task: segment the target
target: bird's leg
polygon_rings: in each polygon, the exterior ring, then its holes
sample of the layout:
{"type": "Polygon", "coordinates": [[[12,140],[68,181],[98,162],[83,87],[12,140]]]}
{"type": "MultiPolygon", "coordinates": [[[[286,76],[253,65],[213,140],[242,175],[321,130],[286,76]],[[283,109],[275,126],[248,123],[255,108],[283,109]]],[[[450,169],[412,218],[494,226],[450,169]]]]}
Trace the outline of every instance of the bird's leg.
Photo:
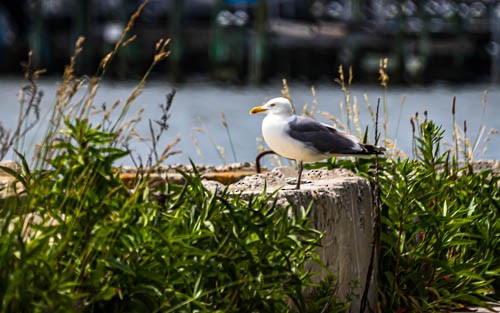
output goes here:
{"type": "Polygon", "coordinates": [[[295,188],[297,190],[301,189],[300,188],[301,179],[303,167],[303,163],[302,161],[298,161],[298,175],[297,184],[295,188]]]}

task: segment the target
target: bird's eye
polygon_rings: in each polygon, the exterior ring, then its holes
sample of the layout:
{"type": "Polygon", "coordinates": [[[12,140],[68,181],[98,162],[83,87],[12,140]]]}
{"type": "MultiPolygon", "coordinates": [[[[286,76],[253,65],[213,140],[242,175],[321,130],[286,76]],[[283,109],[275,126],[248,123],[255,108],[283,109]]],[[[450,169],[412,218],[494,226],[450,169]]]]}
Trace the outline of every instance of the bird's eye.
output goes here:
{"type": "Polygon", "coordinates": [[[277,104],[274,103],[271,103],[270,106],[273,107],[277,104]]]}

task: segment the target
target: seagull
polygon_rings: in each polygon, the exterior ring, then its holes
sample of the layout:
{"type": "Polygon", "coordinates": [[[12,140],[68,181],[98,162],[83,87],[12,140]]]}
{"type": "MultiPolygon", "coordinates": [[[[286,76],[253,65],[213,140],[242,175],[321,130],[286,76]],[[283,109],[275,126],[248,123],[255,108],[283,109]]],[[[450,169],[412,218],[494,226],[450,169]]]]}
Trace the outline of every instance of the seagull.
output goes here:
{"type": "Polygon", "coordinates": [[[276,153],[286,158],[296,160],[298,167],[298,177],[295,189],[300,189],[300,185],[303,166],[303,162],[314,162],[335,156],[346,156],[367,157],[371,155],[383,154],[385,149],[377,146],[360,143],[356,137],[338,130],[331,126],[314,120],[308,117],[304,117],[293,114],[292,106],[289,100],[283,97],[278,97],[267,101],[264,105],[254,107],[250,110],[250,114],[255,114],[263,112],[267,114],[263,120],[262,125],[262,134],[267,145],[276,153]]]}

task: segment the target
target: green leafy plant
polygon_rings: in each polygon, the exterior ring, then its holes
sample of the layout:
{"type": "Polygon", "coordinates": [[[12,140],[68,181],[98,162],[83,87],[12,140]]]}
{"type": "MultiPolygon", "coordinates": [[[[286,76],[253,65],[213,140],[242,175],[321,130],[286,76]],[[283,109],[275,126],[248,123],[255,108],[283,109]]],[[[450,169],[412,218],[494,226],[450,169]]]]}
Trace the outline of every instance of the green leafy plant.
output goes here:
{"type": "Polygon", "coordinates": [[[2,200],[0,246],[0,264],[2,311],[58,311],[65,312],[100,311],[115,312],[134,311],[149,312],[160,311],[173,312],[214,311],[283,312],[291,309],[291,303],[301,311],[304,306],[303,289],[310,284],[311,274],[304,269],[305,262],[315,258],[314,248],[319,244],[320,234],[308,225],[307,210],[289,206],[281,207],[271,200],[273,195],[263,195],[245,202],[224,192],[211,193],[202,185],[200,175],[185,175],[186,185],[167,185],[165,190],[151,190],[145,182],[139,183],[132,192],[124,185],[112,164],[129,153],[113,146],[116,134],[91,125],[88,120],[66,120],[64,135],[51,145],[50,170],[33,171],[26,167],[18,179],[23,185],[23,198],[15,197],[2,200]]]}
{"type": "Polygon", "coordinates": [[[498,219],[500,205],[499,180],[491,171],[474,172],[472,164],[458,164],[448,151],[440,152],[443,130],[431,121],[425,121],[419,127],[420,132],[417,141],[418,160],[412,161],[407,160],[387,163],[384,167],[386,172],[381,176],[383,211],[381,246],[381,280],[387,288],[382,294],[392,294],[396,296],[385,302],[385,306],[391,308],[406,308],[410,311],[446,310],[466,305],[487,306],[486,302],[495,293],[494,284],[499,279],[500,263],[496,256],[500,251],[500,226],[498,219]]]}
{"type": "MultiPolygon", "coordinates": [[[[443,129],[430,121],[426,120],[416,125],[418,132],[415,136],[416,159],[380,159],[379,183],[381,203],[380,237],[378,243],[378,312],[430,312],[447,311],[473,305],[488,308],[490,302],[499,300],[500,264],[498,257],[500,253],[500,225],[499,221],[500,207],[499,177],[490,170],[475,171],[473,163],[459,162],[449,149],[442,151],[443,129]]],[[[348,168],[374,181],[373,162],[368,160],[333,160],[317,165],[348,168]]]]}

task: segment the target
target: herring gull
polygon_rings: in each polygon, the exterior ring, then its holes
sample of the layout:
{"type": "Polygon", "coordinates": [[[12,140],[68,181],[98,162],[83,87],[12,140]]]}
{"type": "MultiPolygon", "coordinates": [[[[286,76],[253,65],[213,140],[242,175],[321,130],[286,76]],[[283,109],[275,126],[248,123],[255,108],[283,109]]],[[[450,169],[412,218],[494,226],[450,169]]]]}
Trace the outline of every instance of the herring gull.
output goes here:
{"type": "Polygon", "coordinates": [[[298,165],[298,174],[297,183],[295,189],[300,189],[300,185],[303,166],[303,162],[312,162],[319,161],[334,156],[345,156],[366,157],[377,154],[383,154],[384,148],[372,145],[360,143],[356,137],[345,133],[323,123],[318,122],[310,118],[294,115],[292,110],[292,106],[289,100],[283,97],[278,97],[267,101],[264,105],[253,107],[250,111],[251,114],[264,112],[267,114],[262,123],[262,134],[267,145],[276,153],[286,158],[296,160],[298,165]]]}

